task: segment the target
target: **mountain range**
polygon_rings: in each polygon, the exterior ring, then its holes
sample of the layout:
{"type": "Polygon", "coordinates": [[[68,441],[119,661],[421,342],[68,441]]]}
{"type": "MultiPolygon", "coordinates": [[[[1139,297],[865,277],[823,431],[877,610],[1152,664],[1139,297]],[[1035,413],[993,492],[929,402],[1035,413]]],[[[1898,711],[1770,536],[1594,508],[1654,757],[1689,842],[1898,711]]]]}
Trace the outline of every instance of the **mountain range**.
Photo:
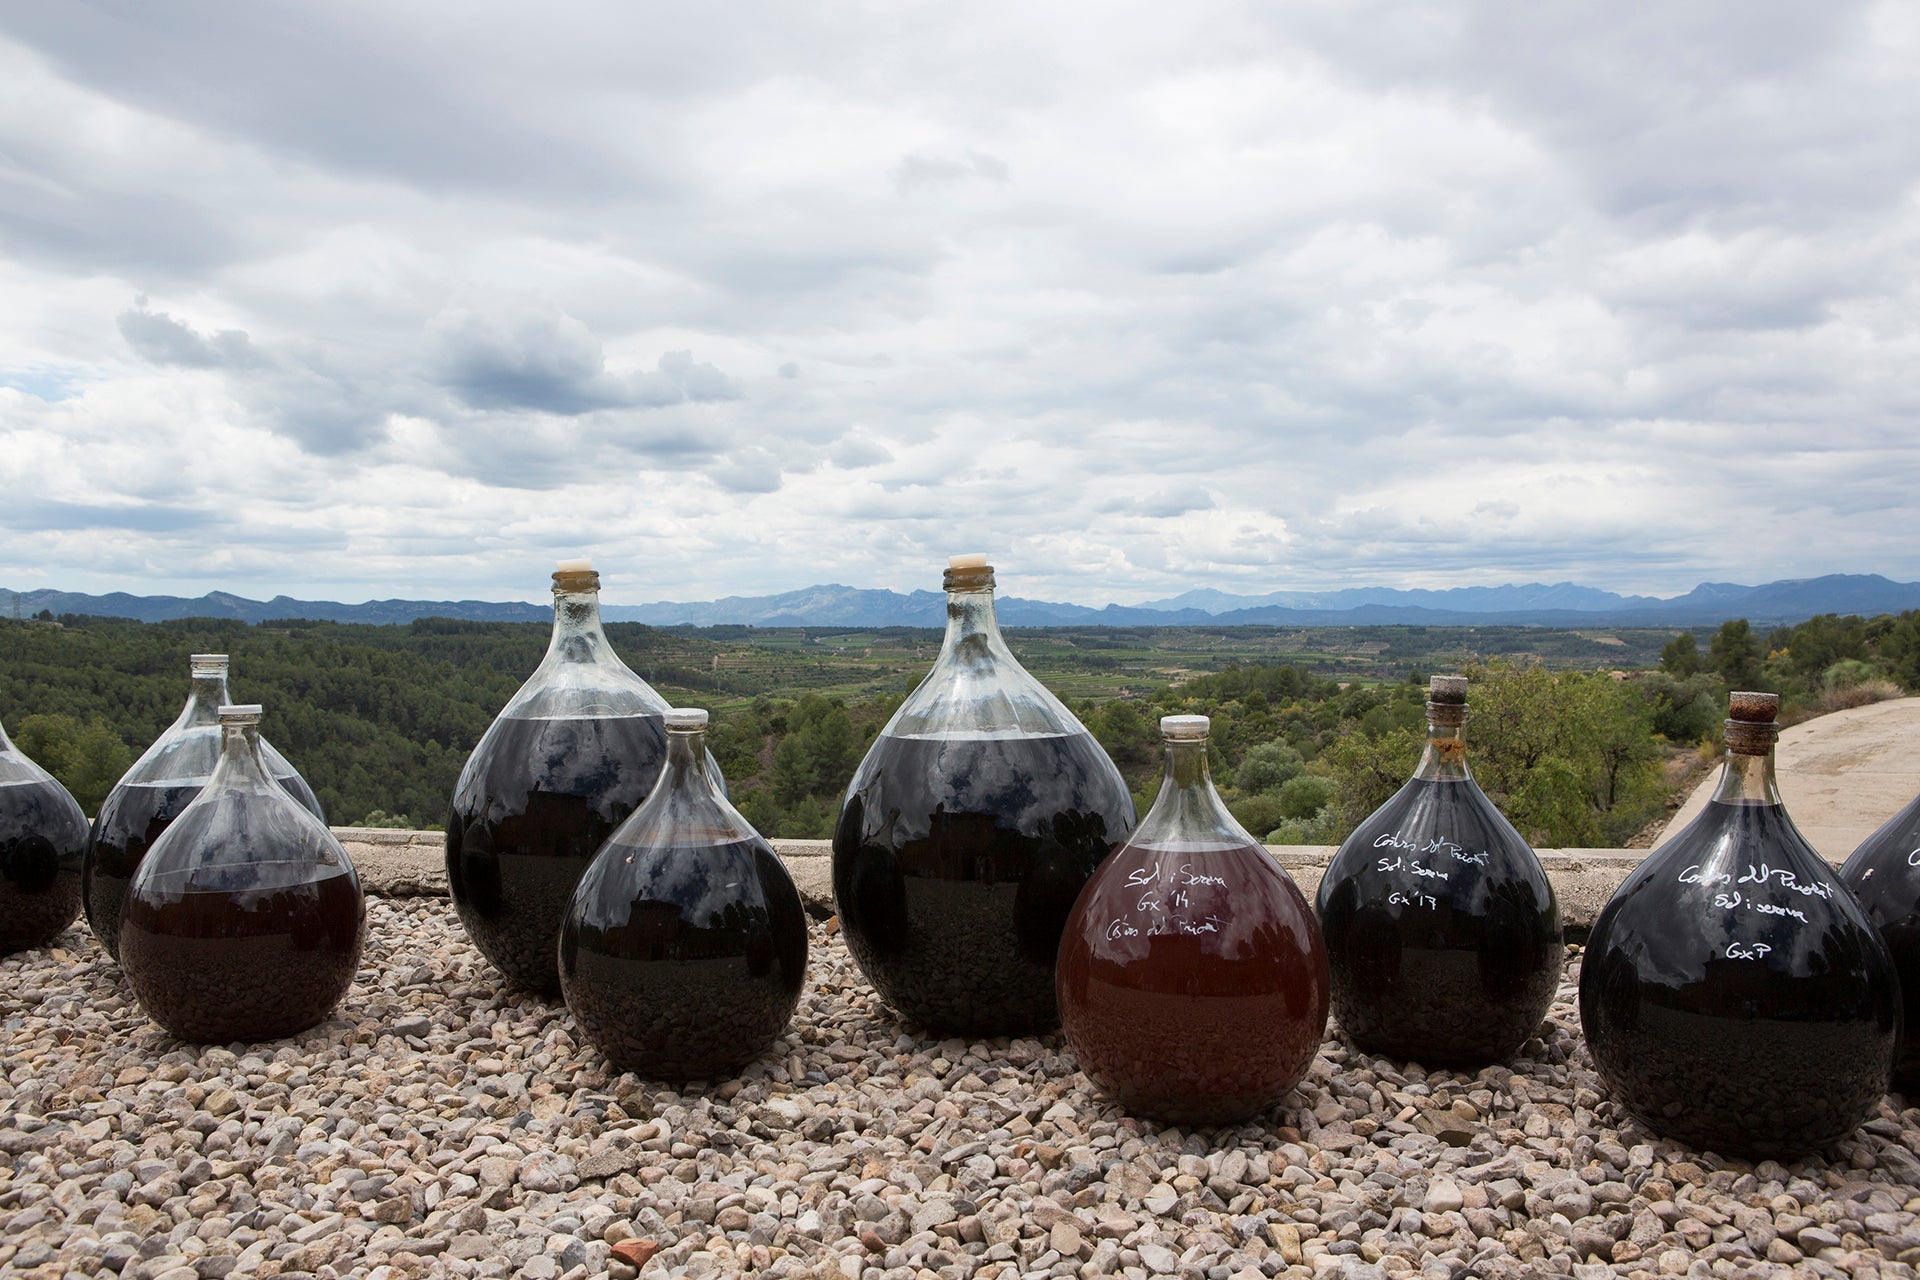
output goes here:
{"type": "MultiPolygon", "coordinates": [[[[1136,605],[1095,607],[1003,596],[996,603],[1001,624],[1014,627],[1202,625],[1330,626],[1334,625],[1704,626],[1741,616],[1756,624],[1787,624],[1825,613],[1867,615],[1920,609],[1920,583],[1899,583],[1878,575],[1835,575],[1760,584],[1704,583],[1675,598],[1625,596],[1568,582],[1429,590],[1364,587],[1325,591],[1235,595],[1206,588],[1136,605]]],[[[421,616],[490,621],[546,621],[551,608],[526,602],[379,600],[357,604],[300,600],[282,595],[263,602],[219,591],[196,597],[81,594],[44,589],[14,593],[0,587],[0,610],[28,617],[41,611],[131,618],[150,622],[192,617],[230,618],[252,623],[283,618],[401,625],[421,616]]],[[[773,595],[603,607],[607,620],[698,626],[941,627],[944,619],[944,595],[931,591],[899,592],[826,584],[773,595]]]]}

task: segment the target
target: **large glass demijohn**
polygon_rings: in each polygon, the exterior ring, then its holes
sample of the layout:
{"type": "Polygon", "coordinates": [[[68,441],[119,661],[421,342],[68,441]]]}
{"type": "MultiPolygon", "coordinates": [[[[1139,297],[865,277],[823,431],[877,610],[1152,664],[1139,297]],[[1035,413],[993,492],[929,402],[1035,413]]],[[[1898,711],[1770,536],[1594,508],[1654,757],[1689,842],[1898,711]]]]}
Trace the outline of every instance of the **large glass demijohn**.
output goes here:
{"type": "Polygon", "coordinates": [[[364,934],[364,902],[354,867],[331,832],[273,777],[259,748],[260,706],[221,707],[222,753],[210,779],[148,851],[126,893],[121,925],[121,965],[147,1014],[177,1038],[204,1043],[257,1042],[289,1036],[323,1021],[344,996],[357,971],[364,934]]]}
{"type": "MultiPolygon", "coordinates": [[[[102,804],[90,830],[84,868],[86,914],[92,930],[108,953],[117,957],[120,910],[125,891],[147,850],[206,784],[222,751],[218,709],[231,701],[228,690],[228,654],[192,654],[190,658],[190,686],[186,704],[174,722],[126,772],[102,804]]],[[[320,802],[296,770],[262,737],[258,743],[264,766],[300,805],[324,822],[320,802]]]]}
{"type": "Polygon", "coordinates": [[[1852,892],[1888,946],[1900,979],[1906,1031],[1895,1071],[1893,1084],[1911,1098],[1920,1090],[1920,796],[1916,798],[1860,843],[1841,870],[1840,879],[1852,892]]]}
{"type": "Polygon", "coordinates": [[[82,810],[65,787],[18,749],[0,726],[0,955],[46,944],[73,923],[81,909],[83,863],[88,827],[82,810]]]}
{"type": "Polygon", "coordinates": [[[1777,694],[1735,692],[1726,724],[1727,754],[1712,799],[1695,821],[1653,852],[1623,883],[1595,920],[1580,976],[1580,1009],[1587,1045],[1607,1091],[1646,1125],[1666,1137],[1728,1155],[1784,1158],[1807,1154],[1847,1134],[1873,1111],[1888,1086],[1903,1018],[1892,957],[1867,915],[1787,816],[1774,779],[1777,694]]]}
{"type": "Polygon", "coordinates": [[[802,992],[808,953],[806,916],[796,885],[774,850],[732,806],[720,788],[704,744],[707,712],[676,708],[666,713],[667,759],[655,790],[601,848],[574,890],[558,944],[559,973],[568,1008],[586,1035],[618,1069],[664,1080],[709,1079],[732,1072],[765,1050],[787,1025],[802,992]]]}
{"type": "Polygon", "coordinates": [[[1061,932],[1072,904],[1093,869],[1133,828],[1135,815],[1129,790],[1105,752],[1067,708],[1022,668],[1002,639],[994,613],[994,573],[983,556],[961,556],[946,571],[947,625],[943,645],[930,673],[882,730],[851,780],[833,837],[833,878],[837,905],[848,948],[883,999],[909,1021],[940,1033],[983,1037],[1044,1032],[1058,1025],[1053,972],[1061,932]]]}
{"type": "Polygon", "coordinates": [[[511,984],[549,997],[561,994],[555,947],[573,890],[600,846],[653,790],[665,755],[664,700],[614,653],[601,623],[598,573],[582,560],[561,563],[553,575],[554,619],[550,643],[543,660],[481,737],[459,777],[447,822],[445,853],[450,892],[470,938],[511,984]]]}
{"type": "Polygon", "coordinates": [[[1079,896],[1060,941],[1057,981],[1059,1007],[1067,1040],[1087,1075],[1131,1112],[1181,1124],[1225,1124],[1243,1120],[1278,1102],[1305,1074],[1324,1037],[1329,1001],[1327,960],[1319,928],[1304,896],[1285,870],[1227,811],[1209,779],[1206,716],[1171,716],[1161,719],[1166,759],[1163,783],[1148,813],[1125,844],[1100,865],[1079,896]]]}
{"type": "Polygon", "coordinates": [[[1537,1029],[1553,1000],[1565,951],[1555,892],[1536,854],[1471,777],[1466,751],[1467,679],[1436,675],[1430,683],[1427,742],[1413,777],[1344,840],[1321,881],[1316,899],[1331,966],[1334,1017],[1353,1042],[1366,1052],[1433,1065],[1482,1065],[1510,1058],[1537,1029]]]}

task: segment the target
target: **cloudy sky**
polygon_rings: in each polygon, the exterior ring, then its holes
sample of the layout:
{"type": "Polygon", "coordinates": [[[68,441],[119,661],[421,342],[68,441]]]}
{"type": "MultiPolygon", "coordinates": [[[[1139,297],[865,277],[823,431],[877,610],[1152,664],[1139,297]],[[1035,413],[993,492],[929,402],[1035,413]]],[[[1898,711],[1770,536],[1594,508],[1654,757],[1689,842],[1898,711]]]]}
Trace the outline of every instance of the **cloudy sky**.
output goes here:
{"type": "Polygon", "coordinates": [[[1749,0],[1691,4],[1054,3],[150,4],[121,0],[0,9],[0,587],[321,597],[542,598],[554,558],[591,553],[616,603],[765,593],[817,582],[932,588],[950,551],[990,551],[1005,592],[1093,604],[1185,591],[1561,581],[1669,596],[1697,584],[1863,571],[1920,579],[1910,505],[1920,486],[1920,14],[1912,4],[1749,0]]]}

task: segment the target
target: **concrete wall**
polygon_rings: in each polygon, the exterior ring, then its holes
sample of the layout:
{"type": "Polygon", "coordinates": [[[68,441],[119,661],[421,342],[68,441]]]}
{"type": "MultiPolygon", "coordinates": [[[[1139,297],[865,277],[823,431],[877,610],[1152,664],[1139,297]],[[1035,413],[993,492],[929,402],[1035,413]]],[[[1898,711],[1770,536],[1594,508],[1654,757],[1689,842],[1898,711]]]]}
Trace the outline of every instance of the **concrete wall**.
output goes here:
{"type": "MultiPolygon", "coordinates": [[[[444,864],[444,837],[442,833],[360,828],[334,828],[334,832],[347,849],[368,891],[394,896],[447,894],[444,864]]],[[[1643,859],[1647,851],[1610,849],[1544,849],[1538,851],[1556,890],[1567,929],[1583,932],[1626,875],[1643,859]]],[[[822,916],[833,912],[829,842],[820,840],[774,840],[773,845],[789,867],[810,909],[822,916]]],[[[1331,847],[1272,847],[1268,849],[1311,898],[1335,850],[1331,847]]]]}

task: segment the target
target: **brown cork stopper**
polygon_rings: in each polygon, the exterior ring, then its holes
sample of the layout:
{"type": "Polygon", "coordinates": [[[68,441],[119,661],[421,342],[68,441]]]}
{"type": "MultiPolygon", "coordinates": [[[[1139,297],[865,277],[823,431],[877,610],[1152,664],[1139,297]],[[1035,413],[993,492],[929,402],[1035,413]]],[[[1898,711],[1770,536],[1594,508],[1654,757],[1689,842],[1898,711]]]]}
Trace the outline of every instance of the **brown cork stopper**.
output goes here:
{"type": "Polygon", "coordinates": [[[984,553],[971,553],[952,556],[943,577],[943,588],[948,591],[983,591],[992,590],[995,584],[993,570],[984,553]]]}
{"type": "Polygon", "coordinates": [[[1427,715],[1429,723],[1441,727],[1455,728],[1464,724],[1467,713],[1467,677],[1460,675],[1434,675],[1430,681],[1427,715]]]}
{"type": "Polygon", "coordinates": [[[579,559],[559,562],[552,576],[554,593],[578,593],[600,590],[600,575],[593,569],[589,560],[579,559]]]}
{"type": "Polygon", "coordinates": [[[1729,695],[1729,716],[1724,725],[1728,750],[1739,754],[1764,755],[1773,750],[1779,730],[1776,719],[1780,703],[1779,694],[1750,691],[1735,691],[1729,695]]]}

